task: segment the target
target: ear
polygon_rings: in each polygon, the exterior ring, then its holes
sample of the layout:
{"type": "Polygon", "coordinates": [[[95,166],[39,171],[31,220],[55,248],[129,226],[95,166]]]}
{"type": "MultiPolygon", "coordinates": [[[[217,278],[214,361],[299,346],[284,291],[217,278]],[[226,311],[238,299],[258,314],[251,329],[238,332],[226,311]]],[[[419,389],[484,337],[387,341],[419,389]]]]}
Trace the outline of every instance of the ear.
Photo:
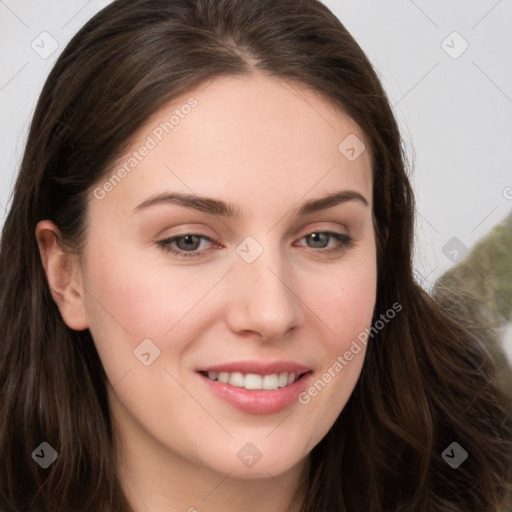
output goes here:
{"type": "Polygon", "coordinates": [[[84,292],[80,267],[77,255],[64,250],[60,242],[60,232],[54,223],[48,220],[43,220],[37,224],[35,234],[42,262],[51,294],[59,309],[62,317],[67,326],[75,330],[83,330],[89,327],[84,302],[84,292]]]}

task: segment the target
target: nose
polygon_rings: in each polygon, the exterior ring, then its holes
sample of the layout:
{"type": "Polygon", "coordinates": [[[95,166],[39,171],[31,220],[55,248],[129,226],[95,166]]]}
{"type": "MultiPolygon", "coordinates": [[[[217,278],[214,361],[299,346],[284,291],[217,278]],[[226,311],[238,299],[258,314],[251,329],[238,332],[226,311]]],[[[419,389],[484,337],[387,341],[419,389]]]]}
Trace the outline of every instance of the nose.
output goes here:
{"type": "Polygon", "coordinates": [[[304,320],[304,303],[300,297],[300,288],[292,268],[278,249],[272,250],[265,248],[262,254],[251,264],[239,257],[235,258],[235,266],[229,274],[229,303],[227,311],[227,321],[232,331],[238,334],[256,333],[262,341],[278,341],[282,339],[293,329],[301,325],[304,320]]]}

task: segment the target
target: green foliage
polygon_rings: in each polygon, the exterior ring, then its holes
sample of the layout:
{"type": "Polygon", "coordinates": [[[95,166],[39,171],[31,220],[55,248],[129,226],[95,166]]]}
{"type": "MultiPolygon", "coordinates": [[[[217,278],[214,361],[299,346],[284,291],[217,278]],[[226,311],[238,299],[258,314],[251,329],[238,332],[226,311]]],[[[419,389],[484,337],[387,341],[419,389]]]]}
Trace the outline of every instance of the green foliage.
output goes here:
{"type": "Polygon", "coordinates": [[[463,260],[441,276],[436,285],[449,288],[454,285],[477,298],[481,305],[482,311],[495,327],[500,327],[512,321],[512,213],[502,223],[494,228],[486,237],[479,241],[463,260]]]}
{"type": "MultiPolygon", "coordinates": [[[[436,283],[432,293],[436,301],[453,313],[483,341],[485,346],[496,365],[497,378],[512,403],[512,370],[500,341],[500,330],[512,321],[512,213],[502,223],[498,225],[484,238],[476,244],[464,259],[440,277],[436,283]]],[[[512,512],[512,489],[500,512],[512,512]]]]}

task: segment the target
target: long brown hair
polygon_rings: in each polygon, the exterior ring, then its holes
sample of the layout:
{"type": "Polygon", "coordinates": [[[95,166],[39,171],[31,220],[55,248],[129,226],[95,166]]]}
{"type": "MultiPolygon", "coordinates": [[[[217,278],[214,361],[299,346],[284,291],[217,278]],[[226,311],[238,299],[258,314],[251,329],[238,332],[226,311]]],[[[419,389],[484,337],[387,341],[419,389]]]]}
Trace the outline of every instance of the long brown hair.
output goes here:
{"type": "Polygon", "coordinates": [[[370,339],[362,372],[351,398],[330,431],[312,451],[310,471],[305,487],[304,512],[349,511],[438,512],[496,511],[509,482],[512,453],[512,423],[509,405],[496,380],[495,367],[478,335],[444,310],[414,281],[412,269],[414,202],[404,163],[400,135],[386,95],[367,57],[337,18],[318,0],[116,0],[91,19],[73,38],[58,59],[45,84],[32,121],[23,160],[2,235],[0,254],[0,324],[2,328],[0,355],[0,507],[9,512],[45,511],[122,512],[130,510],[116,474],[113,435],[106,392],[106,377],[89,331],[73,331],[66,326],[49,292],[34,233],[37,222],[49,218],[58,226],[65,246],[79,252],[87,231],[87,199],[92,189],[127,148],[141,125],[171,98],[217,76],[249,74],[255,70],[314,89],[356,121],[366,135],[372,150],[374,211],[378,242],[378,286],[374,320],[398,302],[403,311],[370,339]],[[60,454],[48,469],[39,468],[30,455],[44,441],[60,454]],[[440,455],[454,441],[468,452],[468,459],[455,470],[440,455]]]}

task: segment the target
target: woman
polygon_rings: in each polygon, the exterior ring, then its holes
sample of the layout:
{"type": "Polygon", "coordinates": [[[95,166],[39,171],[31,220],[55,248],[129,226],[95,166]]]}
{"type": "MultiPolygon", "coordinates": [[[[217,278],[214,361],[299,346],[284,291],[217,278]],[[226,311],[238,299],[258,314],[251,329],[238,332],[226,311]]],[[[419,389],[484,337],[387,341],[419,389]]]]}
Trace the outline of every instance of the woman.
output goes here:
{"type": "Polygon", "coordinates": [[[512,428],[508,401],[495,379],[495,366],[478,337],[440,307],[414,282],[411,265],[414,199],[404,167],[399,134],[386,96],[367,58],[336,17],[317,1],[116,0],[86,24],[64,50],[45,84],[34,117],[8,217],[3,230],[0,257],[0,314],[4,331],[1,360],[0,506],[7,511],[273,510],[278,511],[498,511],[510,479],[512,428]]]}

